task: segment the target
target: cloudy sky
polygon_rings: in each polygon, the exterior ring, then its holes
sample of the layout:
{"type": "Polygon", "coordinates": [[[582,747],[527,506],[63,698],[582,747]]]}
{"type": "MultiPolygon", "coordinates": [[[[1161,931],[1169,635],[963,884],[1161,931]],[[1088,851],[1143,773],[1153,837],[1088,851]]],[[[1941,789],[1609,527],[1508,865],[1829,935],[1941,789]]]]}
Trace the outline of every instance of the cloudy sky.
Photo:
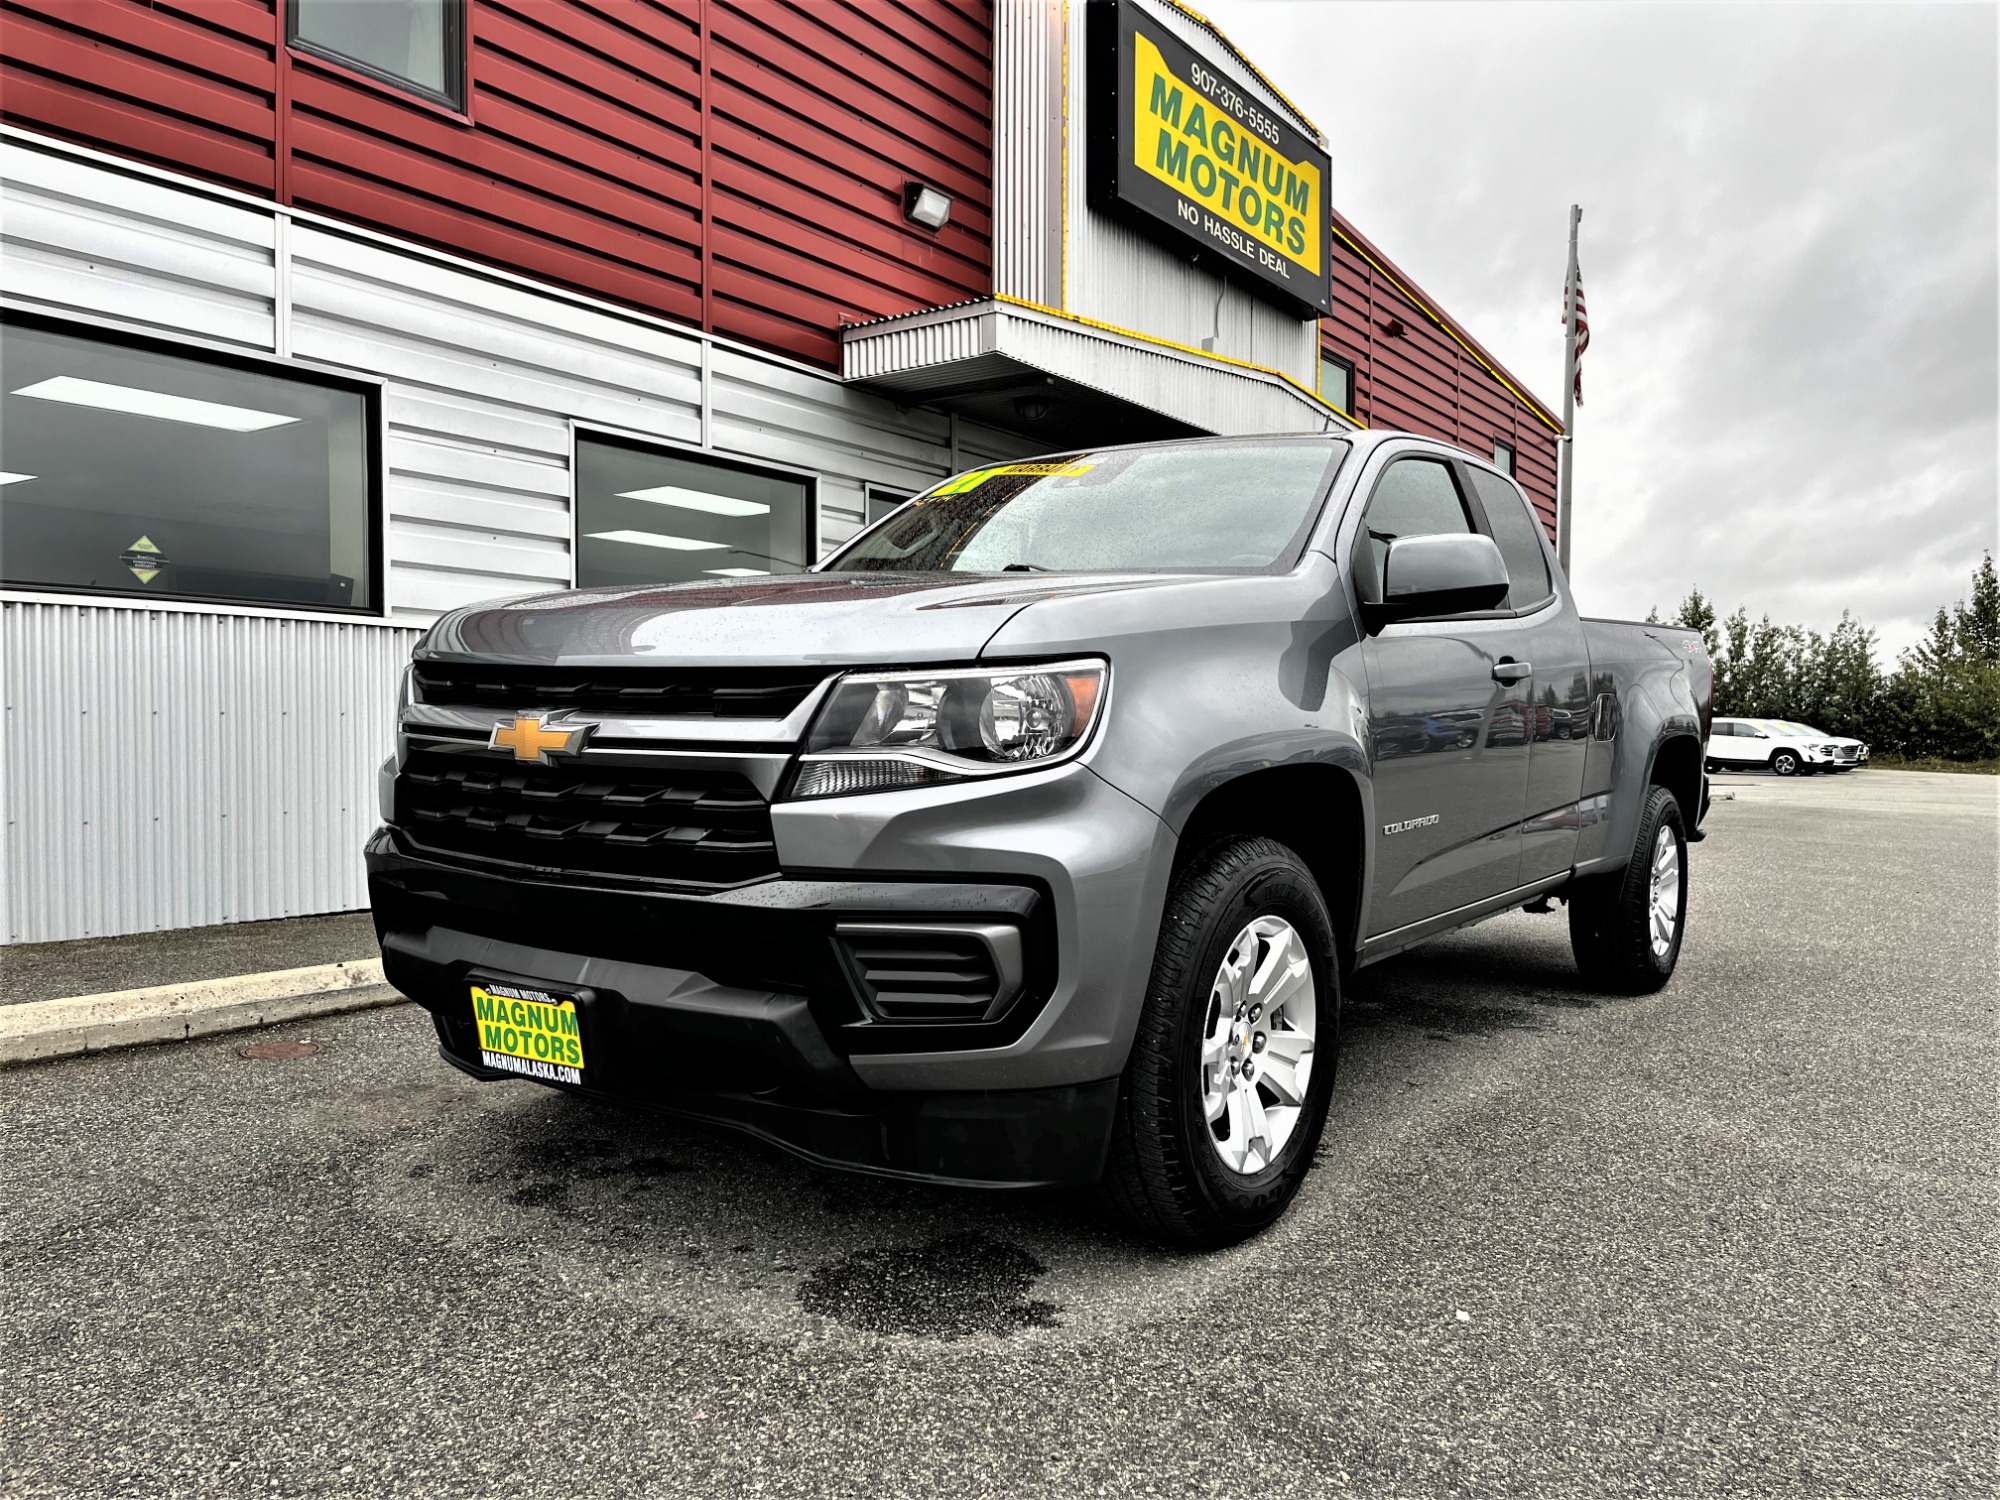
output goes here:
{"type": "Polygon", "coordinates": [[[1696,584],[1719,603],[1825,629],[1847,608],[1880,631],[1885,662],[1918,636],[1938,605],[1963,594],[1982,550],[1996,545],[1996,11],[1989,5],[1342,3],[1325,0],[1199,0],[1200,6],[1308,112],[1333,141],[1332,199],[1552,407],[1561,399],[1560,294],[1569,203],[1583,204],[1582,261],[1593,334],[1577,431],[1576,587],[1587,610],[1624,614],[1671,608],[1696,584]]]}

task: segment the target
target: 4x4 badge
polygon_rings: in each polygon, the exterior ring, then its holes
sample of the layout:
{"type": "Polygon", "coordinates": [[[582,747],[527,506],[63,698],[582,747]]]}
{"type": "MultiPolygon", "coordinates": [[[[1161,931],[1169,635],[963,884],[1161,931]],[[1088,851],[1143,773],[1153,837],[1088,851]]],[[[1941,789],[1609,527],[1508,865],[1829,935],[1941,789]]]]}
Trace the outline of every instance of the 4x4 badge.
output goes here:
{"type": "Polygon", "coordinates": [[[499,722],[494,726],[488,748],[510,750],[517,761],[549,765],[552,755],[580,753],[594,725],[586,723],[549,724],[546,715],[536,714],[499,722]]]}

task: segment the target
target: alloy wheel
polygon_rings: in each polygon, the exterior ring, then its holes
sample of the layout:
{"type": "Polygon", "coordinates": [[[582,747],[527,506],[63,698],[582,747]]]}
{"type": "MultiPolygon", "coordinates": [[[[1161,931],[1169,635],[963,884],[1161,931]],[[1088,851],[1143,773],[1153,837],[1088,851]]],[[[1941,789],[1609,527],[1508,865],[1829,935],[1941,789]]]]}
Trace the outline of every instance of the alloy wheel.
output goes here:
{"type": "Polygon", "coordinates": [[[1266,1170],[1278,1157],[1297,1126],[1309,1089],[1317,1026],[1316,988],[1307,947],[1299,932],[1280,916],[1266,915],[1253,919],[1234,937],[1213,981],[1205,1018],[1197,1082],[1212,1143],[1225,1167],[1242,1176],[1266,1170]]]}
{"type": "Polygon", "coordinates": [[[1662,823],[1656,839],[1651,868],[1649,911],[1651,948],[1656,958],[1665,960],[1671,953],[1680,915],[1681,899],[1681,849],[1672,827],[1662,823]]]}

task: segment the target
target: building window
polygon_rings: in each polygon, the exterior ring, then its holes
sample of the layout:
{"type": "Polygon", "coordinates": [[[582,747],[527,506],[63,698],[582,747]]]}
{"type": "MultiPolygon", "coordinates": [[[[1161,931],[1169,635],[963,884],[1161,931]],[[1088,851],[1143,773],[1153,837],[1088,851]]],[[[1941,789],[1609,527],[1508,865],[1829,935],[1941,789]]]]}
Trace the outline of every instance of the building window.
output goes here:
{"type": "Polygon", "coordinates": [[[465,105],[465,0],[287,0],[287,40],[293,47],[322,56],[432,101],[462,111],[465,105]]]}
{"type": "Polygon", "coordinates": [[[1319,369],[1319,396],[1327,403],[1351,414],[1353,409],[1354,366],[1350,361],[1322,352],[1319,369]]]}
{"type": "Polygon", "coordinates": [[[866,513],[866,524],[871,526],[889,515],[913,497],[907,493],[869,486],[867,490],[866,513]]]}
{"type": "Polygon", "coordinates": [[[578,586],[655,584],[742,578],[804,570],[810,555],[811,482],[603,437],[579,435],[576,448],[576,580],[578,586]]]}
{"type": "Polygon", "coordinates": [[[1515,473],[1515,449],[1511,444],[1497,438],[1494,443],[1493,462],[1502,472],[1511,476],[1515,473]]]}
{"type": "Polygon", "coordinates": [[[327,608],[377,607],[374,522],[374,396],[364,387],[253,364],[199,357],[9,319],[0,329],[0,576],[8,586],[327,608]]]}

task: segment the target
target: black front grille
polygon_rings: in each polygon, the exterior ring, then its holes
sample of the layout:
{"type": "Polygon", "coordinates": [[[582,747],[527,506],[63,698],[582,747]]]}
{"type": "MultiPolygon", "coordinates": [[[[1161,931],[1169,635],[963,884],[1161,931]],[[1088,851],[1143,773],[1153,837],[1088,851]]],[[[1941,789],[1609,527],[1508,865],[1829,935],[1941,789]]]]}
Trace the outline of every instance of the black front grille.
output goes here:
{"type": "Polygon", "coordinates": [[[524,767],[475,744],[414,747],[396,781],[397,824],[409,838],[429,850],[585,875],[598,874],[716,887],[743,883],[776,872],[777,864],[768,804],[750,781],[733,771],[691,770],[639,756],[594,755],[583,761],[524,767]]]}
{"type": "Polygon", "coordinates": [[[1003,978],[990,945],[975,934],[944,929],[877,927],[866,924],[843,924],[836,929],[836,941],[864,1009],[883,1021],[980,1020],[1002,999],[1003,978]]]}
{"type": "Polygon", "coordinates": [[[419,663],[414,672],[417,701],[433,705],[522,709],[588,708],[660,715],[727,718],[783,718],[801,703],[827,674],[790,668],[680,668],[624,667],[596,669],[485,664],[419,663]]]}

